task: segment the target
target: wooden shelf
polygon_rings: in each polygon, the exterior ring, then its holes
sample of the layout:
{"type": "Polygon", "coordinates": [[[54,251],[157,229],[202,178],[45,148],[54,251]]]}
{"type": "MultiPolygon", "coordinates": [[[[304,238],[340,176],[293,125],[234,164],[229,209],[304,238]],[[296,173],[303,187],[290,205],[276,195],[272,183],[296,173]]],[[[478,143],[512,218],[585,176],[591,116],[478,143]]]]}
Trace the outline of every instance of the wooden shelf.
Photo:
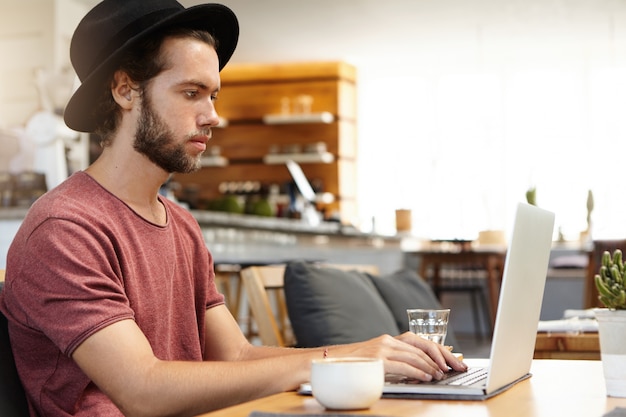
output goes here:
{"type": "Polygon", "coordinates": [[[175,174],[173,178],[181,187],[176,196],[184,200],[187,190],[192,190],[199,209],[222,197],[219,187],[220,183],[254,181],[268,187],[274,185],[283,186],[293,180],[286,166],[288,160],[300,163],[306,178],[326,193],[317,200],[317,209],[348,223],[357,216],[356,195],[356,162],[357,154],[356,67],[340,62],[308,62],[304,63],[254,64],[229,64],[221,73],[222,87],[216,108],[226,128],[213,130],[211,145],[220,148],[220,158],[204,159],[200,170],[187,174],[175,174]],[[295,100],[303,96],[311,97],[310,112],[300,113],[292,109],[291,113],[283,114],[285,98],[295,100]],[[288,153],[267,153],[273,147],[284,149],[297,144],[304,150],[320,142],[325,143],[325,150],[288,153]]]}
{"type": "MultiPolygon", "coordinates": [[[[315,197],[315,202],[322,204],[329,204],[334,202],[335,198],[333,194],[325,192],[326,193],[317,193],[315,197]]],[[[290,196],[283,194],[279,194],[281,195],[274,196],[274,200],[278,203],[286,204],[290,202],[290,196]]]]}
{"type": "Polygon", "coordinates": [[[268,125],[279,124],[291,124],[314,123],[323,123],[328,124],[333,123],[335,119],[332,113],[328,112],[320,112],[318,113],[288,114],[270,114],[263,116],[263,122],[268,125]]]}
{"type": "Polygon", "coordinates": [[[201,158],[201,166],[204,167],[220,167],[227,166],[228,164],[228,159],[222,156],[205,156],[201,158]]]}
{"type": "Polygon", "coordinates": [[[266,155],[263,159],[265,164],[284,164],[288,161],[291,160],[298,163],[332,163],[334,160],[334,156],[330,153],[326,152],[324,153],[309,153],[287,154],[270,154],[266,155]]]}

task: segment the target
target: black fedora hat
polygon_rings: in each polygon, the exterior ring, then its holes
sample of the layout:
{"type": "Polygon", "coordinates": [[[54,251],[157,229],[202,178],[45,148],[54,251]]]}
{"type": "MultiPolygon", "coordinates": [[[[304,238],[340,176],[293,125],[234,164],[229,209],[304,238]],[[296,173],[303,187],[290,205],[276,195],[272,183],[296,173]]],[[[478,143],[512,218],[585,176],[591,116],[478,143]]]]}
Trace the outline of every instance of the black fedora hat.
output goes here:
{"type": "Polygon", "coordinates": [[[81,84],[70,99],[65,109],[64,118],[66,125],[75,131],[92,132],[97,124],[97,116],[94,112],[95,102],[102,85],[115,69],[121,56],[130,46],[161,29],[169,27],[184,27],[207,30],[218,40],[217,52],[220,70],[224,67],[232,55],[236,47],[239,33],[239,25],[235,15],[228,7],[218,4],[204,4],[186,8],[175,0],[104,0],[93,8],[81,21],[74,32],[70,47],[70,58],[81,84]]]}

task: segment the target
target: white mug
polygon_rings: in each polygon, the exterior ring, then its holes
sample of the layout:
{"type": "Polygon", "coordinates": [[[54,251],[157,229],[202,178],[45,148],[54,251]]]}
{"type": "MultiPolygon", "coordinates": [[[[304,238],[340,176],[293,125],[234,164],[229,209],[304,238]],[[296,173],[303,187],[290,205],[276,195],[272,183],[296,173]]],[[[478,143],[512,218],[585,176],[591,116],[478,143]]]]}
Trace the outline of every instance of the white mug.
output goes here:
{"type": "Polygon", "coordinates": [[[350,357],[348,358],[333,358],[317,359],[312,361],[311,378],[312,393],[316,400],[327,409],[340,410],[348,410],[367,409],[381,397],[384,384],[384,368],[382,359],[350,357]]]}

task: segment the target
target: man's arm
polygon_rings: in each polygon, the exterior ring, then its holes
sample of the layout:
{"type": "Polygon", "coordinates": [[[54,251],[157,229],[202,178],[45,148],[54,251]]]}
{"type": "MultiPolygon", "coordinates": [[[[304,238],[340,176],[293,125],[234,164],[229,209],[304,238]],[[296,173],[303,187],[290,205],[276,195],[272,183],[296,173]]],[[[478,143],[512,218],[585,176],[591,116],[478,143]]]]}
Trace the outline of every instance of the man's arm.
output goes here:
{"type": "Polygon", "coordinates": [[[405,375],[417,379],[426,381],[443,376],[442,372],[448,370],[448,366],[460,371],[465,370],[467,366],[444,346],[425,340],[413,333],[407,332],[395,337],[384,335],[363,342],[309,349],[297,348],[283,348],[251,345],[244,336],[235,320],[226,308],[213,308],[206,311],[206,345],[205,360],[255,360],[264,358],[281,357],[281,363],[285,365],[273,370],[272,377],[284,378],[278,372],[282,370],[287,375],[295,373],[297,377],[292,385],[284,389],[294,389],[309,378],[310,364],[311,359],[323,357],[325,350],[332,357],[361,356],[383,358],[386,372],[405,375]],[[306,369],[305,379],[301,380],[301,372],[293,371],[306,369]],[[288,357],[293,355],[299,358],[288,357]]]}
{"type": "MultiPolygon", "coordinates": [[[[323,349],[302,349],[253,346],[245,338],[226,306],[220,305],[206,311],[206,353],[204,362],[162,361],[155,357],[149,343],[134,321],[126,320],[110,325],[86,339],[74,352],[73,358],[90,379],[111,398],[114,403],[129,417],[165,415],[193,416],[215,409],[276,393],[297,388],[299,384],[309,379],[311,359],[322,357],[323,349]]],[[[385,372],[401,374],[422,380],[441,378],[448,365],[460,371],[466,367],[444,347],[407,332],[397,337],[385,335],[364,342],[328,347],[330,357],[358,356],[383,358],[385,372]]]]}
{"type": "MultiPolygon", "coordinates": [[[[266,358],[274,356],[283,356],[291,353],[296,354],[298,353],[303,354],[303,349],[256,346],[251,345],[240,329],[239,325],[227,309],[214,307],[207,310],[205,316],[205,360],[250,360],[266,358]]],[[[322,357],[323,348],[309,351],[312,356],[314,351],[319,351],[319,357],[322,357]]]]}
{"type": "Polygon", "coordinates": [[[310,360],[315,352],[292,356],[288,361],[278,357],[257,361],[241,361],[242,356],[250,360],[252,351],[244,345],[250,346],[225,306],[217,306],[206,312],[213,324],[206,327],[212,332],[210,339],[212,343],[206,348],[211,351],[210,361],[200,362],[162,361],[155,357],[148,341],[134,321],[124,320],[113,324],[99,331],[84,341],[74,352],[73,358],[90,379],[111,398],[114,403],[128,416],[144,416],[171,415],[190,416],[293,388],[308,378],[310,360]]]}

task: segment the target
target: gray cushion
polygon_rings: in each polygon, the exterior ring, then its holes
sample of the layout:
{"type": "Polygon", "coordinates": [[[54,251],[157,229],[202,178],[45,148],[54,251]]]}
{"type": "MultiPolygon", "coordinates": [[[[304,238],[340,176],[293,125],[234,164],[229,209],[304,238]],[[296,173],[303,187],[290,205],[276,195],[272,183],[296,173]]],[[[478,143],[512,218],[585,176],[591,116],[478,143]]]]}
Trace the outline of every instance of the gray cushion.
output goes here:
{"type": "Polygon", "coordinates": [[[345,271],[304,262],[291,262],[286,265],[284,287],[288,312],[298,347],[313,347],[362,341],[385,334],[396,335],[400,333],[393,316],[390,310],[366,274],[355,271],[345,271]]]}
{"type": "MultiPolygon", "coordinates": [[[[429,284],[414,271],[409,269],[403,269],[386,276],[380,276],[368,275],[372,282],[375,286],[390,309],[395,319],[397,326],[401,332],[408,331],[409,327],[408,322],[408,317],[406,311],[409,308],[442,308],[440,303],[429,284]]],[[[449,326],[445,344],[452,345],[458,348],[459,346],[453,331],[449,326]]]]}

